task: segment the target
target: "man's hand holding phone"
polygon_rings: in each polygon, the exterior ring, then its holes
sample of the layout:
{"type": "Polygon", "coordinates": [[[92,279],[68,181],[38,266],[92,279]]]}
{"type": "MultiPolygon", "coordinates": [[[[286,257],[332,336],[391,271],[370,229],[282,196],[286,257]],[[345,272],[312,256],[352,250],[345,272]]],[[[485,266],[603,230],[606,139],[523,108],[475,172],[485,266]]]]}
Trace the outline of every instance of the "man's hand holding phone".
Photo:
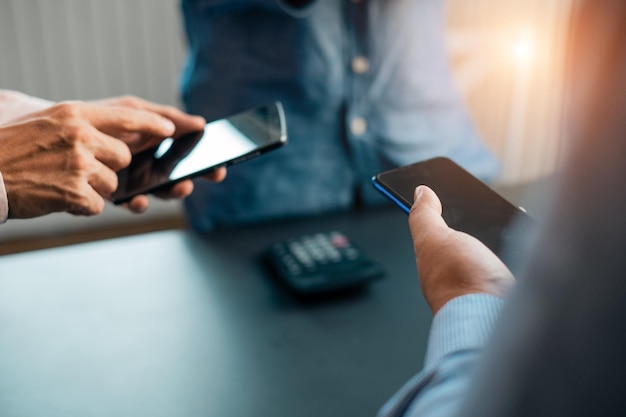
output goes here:
{"type": "Polygon", "coordinates": [[[424,296],[434,314],[438,312],[448,301],[460,296],[473,293],[485,293],[503,297],[515,283],[513,275],[500,259],[480,241],[466,233],[449,228],[441,215],[442,211],[441,202],[433,190],[423,185],[416,188],[414,202],[409,213],[409,224],[413,240],[419,279],[424,296]]]}
{"type": "Polygon", "coordinates": [[[514,266],[524,255],[523,248],[524,237],[519,231],[530,231],[534,226],[534,221],[524,212],[501,196],[480,180],[448,158],[437,157],[397,168],[377,174],[372,180],[374,187],[408,214],[413,203],[415,188],[419,185],[426,185],[435,192],[443,204],[442,217],[451,228],[469,234],[482,242],[510,267],[514,266]]]}
{"type": "MultiPolygon", "coordinates": [[[[123,96],[95,101],[94,104],[117,107],[123,107],[155,113],[171,121],[174,127],[171,137],[177,139],[189,133],[203,129],[206,123],[205,119],[200,116],[190,115],[181,111],[175,107],[157,104],[132,96],[123,96]]],[[[117,129],[109,133],[126,143],[133,155],[159,144],[165,137],[138,132],[131,132],[117,129]]],[[[158,197],[164,199],[181,199],[190,195],[193,190],[193,182],[188,179],[174,184],[169,188],[153,193],[158,197]]],[[[146,211],[149,205],[149,199],[147,194],[139,194],[122,205],[135,213],[140,213],[146,211]]],[[[222,167],[203,176],[207,179],[216,182],[222,181],[226,175],[226,168],[222,167]]]]}
{"type": "Polygon", "coordinates": [[[377,174],[372,180],[374,187],[409,215],[409,223],[414,245],[418,273],[423,293],[433,312],[437,312],[446,303],[454,298],[471,293],[485,293],[502,297],[515,282],[512,274],[506,265],[515,266],[522,255],[523,238],[520,234],[520,224],[526,232],[535,225],[532,219],[481,181],[448,158],[438,157],[397,168],[377,174]]]}
{"type": "MultiPolygon", "coordinates": [[[[117,204],[130,204],[134,210],[141,209],[140,203],[144,202],[145,194],[185,197],[193,188],[191,179],[202,175],[216,181],[223,179],[225,174],[225,167],[257,156],[284,145],[287,141],[285,120],[282,105],[276,102],[221,119],[200,126],[200,119],[192,120],[190,115],[186,118],[170,109],[152,109],[184,122],[185,128],[176,127],[176,137],[160,138],[150,144],[155,146],[138,148],[141,152],[134,152],[130,165],[117,172],[118,180],[118,188],[112,195],[112,201],[117,204]]],[[[142,140],[141,145],[151,140],[142,140]]],[[[130,143],[134,140],[127,138],[130,143]]]]}

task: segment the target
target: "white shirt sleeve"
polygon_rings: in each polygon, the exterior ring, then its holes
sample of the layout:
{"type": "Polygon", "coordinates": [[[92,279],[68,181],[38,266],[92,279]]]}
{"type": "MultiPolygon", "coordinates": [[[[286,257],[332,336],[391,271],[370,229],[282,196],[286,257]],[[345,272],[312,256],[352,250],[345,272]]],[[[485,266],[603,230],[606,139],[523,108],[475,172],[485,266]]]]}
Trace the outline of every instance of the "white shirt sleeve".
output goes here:
{"type": "Polygon", "coordinates": [[[53,102],[39,98],[33,97],[16,91],[6,90],[0,90],[0,125],[4,124],[14,119],[25,115],[31,113],[39,111],[51,106],[53,102]]]}
{"type": "Polygon", "coordinates": [[[1,172],[0,173],[0,224],[5,223],[8,218],[8,199],[4,183],[1,172]]]}

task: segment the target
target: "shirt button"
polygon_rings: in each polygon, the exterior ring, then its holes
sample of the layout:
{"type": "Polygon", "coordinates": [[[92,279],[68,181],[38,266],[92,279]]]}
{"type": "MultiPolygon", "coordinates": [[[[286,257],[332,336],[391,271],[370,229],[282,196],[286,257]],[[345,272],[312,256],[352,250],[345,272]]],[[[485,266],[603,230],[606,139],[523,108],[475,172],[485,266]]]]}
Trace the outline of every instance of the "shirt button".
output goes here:
{"type": "Polygon", "coordinates": [[[369,69],[369,61],[366,57],[362,56],[358,56],[354,57],[351,63],[351,67],[353,72],[357,74],[362,74],[366,73],[369,69]]]}
{"type": "Polygon", "coordinates": [[[356,117],[351,120],[350,125],[350,129],[351,133],[355,136],[359,136],[363,134],[367,131],[367,122],[364,118],[360,117],[356,117]]]}

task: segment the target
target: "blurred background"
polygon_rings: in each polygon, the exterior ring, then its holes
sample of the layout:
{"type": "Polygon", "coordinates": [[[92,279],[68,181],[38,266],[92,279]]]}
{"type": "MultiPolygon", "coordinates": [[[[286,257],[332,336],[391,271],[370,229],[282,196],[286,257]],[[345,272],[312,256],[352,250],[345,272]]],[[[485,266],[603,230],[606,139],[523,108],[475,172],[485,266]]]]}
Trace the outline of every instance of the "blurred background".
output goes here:
{"type": "MultiPolygon", "coordinates": [[[[556,171],[566,149],[562,121],[564,98],[564,53],[569,19],[574,0],[448,0],[448,45],[457,85],[484,140],[503,163],[498,185],[514,186],[540,182],[556,171]]],[[[0,0],[0,88],[17,90],[50,100],[91,99],[127,94],[132,94],[157,102],[179,106],[178,77],[185,55],[185,42],[177,0],[0,0]]],[[[179,202],[154,201],[148,213],[138,216],[107,206],[103,215],[87,219],[61,214],[25,221],[11,221],[0,229],[0,254],[63,242],[64,237],[72,233],[77,241],[182,226],[182,211],[179,202]]]]}

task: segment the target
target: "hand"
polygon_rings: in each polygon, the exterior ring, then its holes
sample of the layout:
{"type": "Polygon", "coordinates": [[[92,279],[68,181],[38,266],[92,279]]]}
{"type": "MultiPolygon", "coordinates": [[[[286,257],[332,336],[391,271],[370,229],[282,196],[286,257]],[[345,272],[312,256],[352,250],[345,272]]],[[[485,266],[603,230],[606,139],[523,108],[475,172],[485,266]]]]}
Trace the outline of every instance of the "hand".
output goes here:
{"type": "MultiPolygon", "coordinates": [[[[153,112],[170,120],[174,123],[175,131],[171,136],[175,139],[185,134],[203,129],[206,123],[204,117],[190,115],[183,112],[174,107],[156,104],[133,96],[123,96],[93,102],[97,104],[118,107],[125,107],[153,112]]],[[[149,135],[144,132],[113,132],[113,135],[125,142],[134,154],[150,147],[158,145],[165,137],[149,135]]],[[[175,185],[167,191],[156,193],[158,197],[165,199],[183,199],[193,191],[193,181],[185,180],[175,185]]],[[[148,195],[140,195],[123,205],[134,212],[142,212],[148,209],[149,203],[148,195]]],[[[226,168],[221,168],[203,177],[215,182],[222,181],[226,175],[226,168]]]]}
{"type": "Polygon", "coordinates": [[[8,196],[10,218],[30,218],[54,212],[65,211],[79,215],[92,215],[101,212],[105,200],[117,187],[116,171],[128,165],[132,156],[128,146],[111,135],[112,131],[125,134],[140,133],[156,137],[165,137],[173,134],[175,128],[169,120],[153,112],[110,106],[104,106],[80,102],[63,102],[0,126],[0,166],[8,196]]]}
{"type": "MultiPolygon", "coordinates": [[[[166,191],[156,192],[158,193],[153,194],[162,199],[183,199],[192,193],[193,189],[193,182],[190,180],[184,180],[174,185],[166,191]]],[[[141,213],[148,209],[149,203],[149,199],[147,195],[138,195],[127,203],[121,205],[136,213],[141,213]]],[[[202,177],[214,182],[221,182],[226,176],[227,170],[223,167],[222,167],[202,177]]]]}
{"type": "MultiPolygon", "coordinates": [[[[203,129],[206,123],[205,119],[200,116],[189,115],[172,106],[162,105],[150,102],[134,96],[123,96],[94,101],[93,103],[98,105],[127,108],[155,113],[169,120],[174,124],[175,130],[169,136],[177,138],[185,134],[203,129]]],[[[116,137],[126,143],[133,154],[157,145],[163,140],[164,136],[154,135],[150,132],[140,131],[131,132],[123,130],[114,130],[107,133],[116,137]]]]}
{"type": "Polygon", "coordinates": [[[409,225],[413,239],[418,273],[423,294],[434,314],[446,303],[452,299],[469,293],[487,293],[501,297],[516,283],[513,275],[497,256],[478,240],[470,235],[449,228],[441,216],[442,210],[441,202],[433,190],[425,186],[418,186],[415,192],[415,200],[409,216],[409,225]]]}

